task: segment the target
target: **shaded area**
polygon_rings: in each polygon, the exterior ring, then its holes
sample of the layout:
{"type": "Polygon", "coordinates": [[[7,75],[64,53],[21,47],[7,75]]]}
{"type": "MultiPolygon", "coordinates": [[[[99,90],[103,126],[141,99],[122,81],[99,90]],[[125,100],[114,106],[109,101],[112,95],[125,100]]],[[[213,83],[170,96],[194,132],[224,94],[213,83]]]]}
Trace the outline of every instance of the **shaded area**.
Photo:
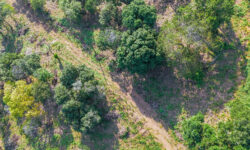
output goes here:
{"type": "Polygon", "coordinates": [[[141,99],[143,99],[150,105],[150,109],[157,113],[158,117],[164,122],[162,122],[166,129],[174,127],[176,125],[178,116],[183,108],[188,111],[192,115],[200,111],[205,113],[209,110],[220,110],[224,106],[223,104],[232,99],[237,86],[244,78],[241,76],[242,66],[239,66],[239,62],[243,57],[244,48],[235,34],[230,24],[229,26],[223,30],[223,35],[231,35],[224,37],[224,41],[231,43],[218,57],[214,64],[206,71],[206,76],[201,86],[196,85],[195,82],[176,78],[172,69],[163,67],[158,68],[143,76],[131,75],[127,73],[119,73],[115,72],[111,75],[114,81],[116,81],[125,92],[130,94],[133,98],[138,107],[143,114],[156,120],[155,116],[151,112],[147,112],[141,99]]]}

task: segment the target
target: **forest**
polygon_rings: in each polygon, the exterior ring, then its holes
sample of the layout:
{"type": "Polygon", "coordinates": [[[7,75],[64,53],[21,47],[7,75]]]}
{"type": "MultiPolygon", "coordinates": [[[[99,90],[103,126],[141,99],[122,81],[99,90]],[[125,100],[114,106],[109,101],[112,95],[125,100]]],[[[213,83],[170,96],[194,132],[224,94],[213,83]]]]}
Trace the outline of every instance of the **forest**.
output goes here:
{"type": "Polygon", "coordinates": [[[0,150],[175,150],[250,150],[250,145],[250,36],[249,30],[250,10],[250,0],[0,0],[0,150]]]}

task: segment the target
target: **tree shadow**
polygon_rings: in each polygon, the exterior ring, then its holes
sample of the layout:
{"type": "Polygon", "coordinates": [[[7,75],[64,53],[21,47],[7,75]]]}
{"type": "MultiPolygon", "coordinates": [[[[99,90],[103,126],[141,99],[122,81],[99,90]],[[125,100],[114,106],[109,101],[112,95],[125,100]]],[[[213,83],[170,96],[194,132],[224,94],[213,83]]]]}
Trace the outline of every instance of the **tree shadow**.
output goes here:
{"type": "Polygon", "coordinates": [[[111,120],[113,121],[108,120],[110,121],[105,121],[95,128],[94,131],[90,132],[87,134],[83,134],[82,137],[82,142],[86,145],[92,150],[113,150],[117,149],[119,142],[118,144],[118,139],[117,135],[118,131],[117,122],[116,120],[111,120]]]}
{"type": "Polygon", "coordinates": [[[175,78],[173,69],[162,67],[157,68],[142,76],[136,75],[131,75],[128,73],[119,73],[115,72],[111,73],[112,79],[120,85],[124,92],[129,93],[137,105],[137,106],[143,114],[156,120],[161,122],[166,129],[174,127],[178,121],[178,117],[184,108],[189,114],[193,115],[199,112],[218,111],[223,108],[225,103],[232,99],[237,86],[244,78],[241,74],[242,69],[239,63],[243,57],[244,48],[235,34],[230,23],[227,28],[223,30],[223,35],[229,34],[231,37],[225,36],[224,41],[234,43],[236,46],[226,46],[223,52],[216,61],[207,71],[202,85],[198,85],[194,82],[189,80],[175,78]],[[158,115],[154,115],[155,112],[158,115]],[[148,103],[149,107],[146,106],[148,103]]]}
{"type": "Polygon", "coordinates": [[[41,24],[47,32],[54,30],[54,22],[55,22],[53,18],[52,19],[48,11],[42,10],[38,11],[34,11],[29,4],[27,4],[22,0],[16,0],[13,4],[13,6],[15,9],[17,13],[25,14],[29,20],[31,22],[38,23],[36,24],[41,24]]]}

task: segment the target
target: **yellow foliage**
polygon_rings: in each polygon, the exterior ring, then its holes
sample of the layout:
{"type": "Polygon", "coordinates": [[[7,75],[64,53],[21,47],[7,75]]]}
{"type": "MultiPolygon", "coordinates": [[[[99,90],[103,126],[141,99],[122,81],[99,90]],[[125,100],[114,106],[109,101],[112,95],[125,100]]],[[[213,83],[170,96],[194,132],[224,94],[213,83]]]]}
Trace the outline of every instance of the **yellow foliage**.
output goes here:
{"type": "Polygon", "coordinates": [[[13,84],[14,83],[6,83],[4,87],[4,95],[3,100],[9,107],[10,113],[15,117],[25,117],[29,118],[37,116],[42,113],[42,111],[40,105],[41,104],[35,103],[34,98],[31,93],[32,89],[32,85],[30,84],[26,84],[26,82],[22,80],[20,80],[13,84]]]}

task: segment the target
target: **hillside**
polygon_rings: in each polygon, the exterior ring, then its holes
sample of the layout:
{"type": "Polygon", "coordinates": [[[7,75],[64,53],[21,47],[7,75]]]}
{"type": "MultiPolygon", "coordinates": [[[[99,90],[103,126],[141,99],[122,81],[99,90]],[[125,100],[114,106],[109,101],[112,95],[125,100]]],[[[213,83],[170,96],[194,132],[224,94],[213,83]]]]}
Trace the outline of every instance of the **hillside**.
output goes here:
{"type": "Polygon", "coordinates": [[[248,113],[250,109],[249,98],[249,2],[245,0],[232,0],[208,2],[194,1],[146,1],[114,0],[110,1],[92,0],[25,0],[4,0],[0,5],[0,38],[1,42],[0,61],[0,109],[1,125],[0,149],[10,150],[15,149],[70,150],[85,149],[98,150],[125,149],[147,150],[208,149],[248,149],[250,144],[249,121],[248,113]],[[206,9],[199,9],[201,4],[206,9]],[[222,133],[233,133],[227,135],[222,133]]]}

